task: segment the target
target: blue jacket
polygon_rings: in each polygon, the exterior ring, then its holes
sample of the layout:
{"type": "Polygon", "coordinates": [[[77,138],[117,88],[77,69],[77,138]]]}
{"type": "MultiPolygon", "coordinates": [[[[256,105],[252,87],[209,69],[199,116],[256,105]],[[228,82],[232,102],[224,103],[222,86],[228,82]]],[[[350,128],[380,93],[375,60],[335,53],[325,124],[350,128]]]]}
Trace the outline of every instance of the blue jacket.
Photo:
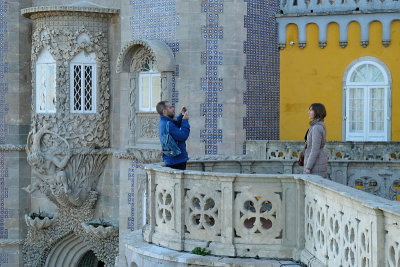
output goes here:
{"type": "Polygon", "coordinates": [[[159,132],[160,140],[162,135],[167,135],[166,129],[166,125],[168,121],[170,121],[169,126],[169,132],[172,137],[180,148],[182,153],[176,157],[170,157],[163,154],[163,160],[166,165],[173,165],[181,163],[188,161],[188,154],[187,154],[185,141],[188,139],[190,131],[190,126],[188,120],[183,120],[183,115],[180,113],[176,120],[170,118],[166,116],[160,115],[159,132]]]}

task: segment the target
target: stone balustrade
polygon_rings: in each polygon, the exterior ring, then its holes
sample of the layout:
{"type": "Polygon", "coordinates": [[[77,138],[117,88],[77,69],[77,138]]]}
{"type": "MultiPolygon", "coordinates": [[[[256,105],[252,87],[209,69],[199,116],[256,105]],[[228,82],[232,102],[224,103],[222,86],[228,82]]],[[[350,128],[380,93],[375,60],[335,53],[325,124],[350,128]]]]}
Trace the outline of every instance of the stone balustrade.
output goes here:
{"type": "MultiPolygon", "coordinates": [[[[400,200],[400,142],[327,142],[325,148],[328,154],[329,159],[328,166],[328,179],[346,185],[392,200],[400,200]]],[[[304,146],[304,143],[300,141],[246,141],[246,155],[252,160],[250,164],[250,172],[259,172],[262,165],[262,173],[303,173],[303,168],[297,165],[298,157],[304,146]],[[263,163],[256,163],[259,159],[263,163]]]]}
{"type": "MultiPolygon", "coordinates": [[[[302,261],[310,266],[398,266],[400,259],[400,203],[391,201],[312,175],[284,175],[234,173],[222,172],[178,171],[156,165],[147,165],[147,223],[143,231],[144,241],[179,251],[190,251],[196,247],[203,247],[211,250],[212,254],[222,256],[291,258],[302,261]]],[[[202,166],[200,162],[189,163],[189,168],[198,169],[202,166]]],[[[226,161],[225,170],[234,163],[226,161]]],[[[211,171],[215,171],[215,165],[207,165],[211,171]]]]}
{"type": "Polygon", "coordinates": [[[323,13],[327,14],[348,12],[349,13],[354,12],[391,11],[398,10],[400,6],[399,2],[394,0],[386,0],[382,1],[378,0],[364,1],[355,1],[321,0],[312,0],[306,1],[300,0],[284,0],[280,2],[280,8],[283,14],[300,14],[323,13]]]}
{"type": "MultiPolygon", "coordinates": [[[[330,141],[326,143],[325,148],[328,153],[329,161],[341,161],[345,160],[350,161],[395,161],[400,162],[400,142],[352,142],[330,141]]],[[[297,160],[300,153],[304,147],[304,142],[300,141],[263,141],[246,141],[246,153],[251,159],[272,160],[297,160]]]]}

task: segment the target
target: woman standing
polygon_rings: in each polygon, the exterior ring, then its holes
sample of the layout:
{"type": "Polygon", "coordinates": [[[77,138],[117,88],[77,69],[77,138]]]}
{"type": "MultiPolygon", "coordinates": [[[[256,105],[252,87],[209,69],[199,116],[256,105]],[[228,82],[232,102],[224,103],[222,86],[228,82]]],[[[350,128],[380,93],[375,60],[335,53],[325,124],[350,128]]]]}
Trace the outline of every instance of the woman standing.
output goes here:
{"type": "Polygon", "coordinates": [[[310,127],[308,130],[306,140],[307,143],[304,155],[304,174],[314,174],[319,175],[325,178],[327,177],[327,167],[328,159],[327,154],[324,148],[326,141],[326,128],[324,123],[324,119],[326,116],[326,110],[323,104],[319,103],[313,103],[309,108],[308,114],[310,121],[310,127]]]}

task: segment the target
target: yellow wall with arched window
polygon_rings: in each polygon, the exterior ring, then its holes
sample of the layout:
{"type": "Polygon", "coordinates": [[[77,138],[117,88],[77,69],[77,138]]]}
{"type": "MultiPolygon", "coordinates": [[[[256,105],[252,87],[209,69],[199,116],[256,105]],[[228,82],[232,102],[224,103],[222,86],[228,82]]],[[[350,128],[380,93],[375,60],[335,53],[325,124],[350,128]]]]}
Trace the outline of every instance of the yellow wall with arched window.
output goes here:
{"type": "Polygon", "coordinates": [[[292,24],[287,25],[286,47],[280,53],[280,140],[302,140],[308,127],[308,120],[307,111],[310,104],[314,102],[320,102],[326,105],[328,115],[325,120],[327,128],[327,140],[332,141],[342,141],[342,81],[344,73],[349,64],[358,58],[366,56],[375,57],[384,62],[390,70],[392,76],[391,141],[400,141],[400,77],[396,74],[400,73],[400,21],[393,21],[391,28],[391,44],[387,47],[382,46],[382,24],[376,21],[370,24],[369,45],[365,48],[360,45],[360,25],[356,22],[350,22],[348,29],[348,44],[345,48],[339,47],[339,26],[335,23],[328,24],[327,33],[327,45],[324,49],[318,46],[318,27],[315,23],[307,25],[307,46],[302,49],[298,47],[298,30],[296,25],[292,24]],[[289,45],[292,40],[295,45],[289,45]]]}

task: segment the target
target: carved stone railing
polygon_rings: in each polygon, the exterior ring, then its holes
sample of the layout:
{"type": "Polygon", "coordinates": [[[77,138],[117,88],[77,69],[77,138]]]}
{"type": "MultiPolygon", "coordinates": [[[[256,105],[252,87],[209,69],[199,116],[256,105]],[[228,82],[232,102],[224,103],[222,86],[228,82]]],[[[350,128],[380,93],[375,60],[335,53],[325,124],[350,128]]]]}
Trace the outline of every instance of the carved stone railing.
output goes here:
{"type": "MultiPolygon", "coordinates": [[[[345,160],[358,161],[395,161],[400,162],[400,142],[349,142],[331,141],[326,143],[325,148],[328,153],[329,161],[341,161],[345,160]]],[[[246,155],[253,159],[270,160],[298,160],[298,156],[304,147],[304,142],[298,141],[246,141],[246,155]]]]}
{"type": "Polygon", "coordinates": [[[328,0],[312,0],[308,1],[304,0],[282,0],[280,3],[280,8],[283,14],[298,14],[323,13],[329,14],[336,13],[341,13],[364,12],[385,11],[387,12],[399,10],[400,6],[400,2],[393,0],[386,0],[356,1],[352,0],[350,1],[328,0]]]}
{"type": "MultiPolygon", "coordinates": [[[[400,142],[327,142],[325,149],[326,149],[329,158],[328,167],[328,179],[346,185],[392,200],[400,200],[400,142]]],[[[297,164],[298,157],[303,148],[304,143],[299,141],[246,141],[247,156],[253,161],[248,162],[248,172],[279,173],[295,174],[303,172],[303,168],[297,164]],[[262,160],[260,162],[254,160],[262,160]]]]}
{"type": "MultiPolygon", "coordinates": [[[[205,247],[215,255],[245,257],[292,258],[303,262],[310,266],[395,266],[400,260],[400,225],[400,203],[386,200],[316,176],[308,175],[280,175],[225,173],[192,171],[178,171],[156,165],[147,165],[147,223],[143,231],[144,241],[179,251],[190,251],[196,247],[205,247]]],[[[196,162],[195,168],[199,168],[200,164],[196,162]]]]}

